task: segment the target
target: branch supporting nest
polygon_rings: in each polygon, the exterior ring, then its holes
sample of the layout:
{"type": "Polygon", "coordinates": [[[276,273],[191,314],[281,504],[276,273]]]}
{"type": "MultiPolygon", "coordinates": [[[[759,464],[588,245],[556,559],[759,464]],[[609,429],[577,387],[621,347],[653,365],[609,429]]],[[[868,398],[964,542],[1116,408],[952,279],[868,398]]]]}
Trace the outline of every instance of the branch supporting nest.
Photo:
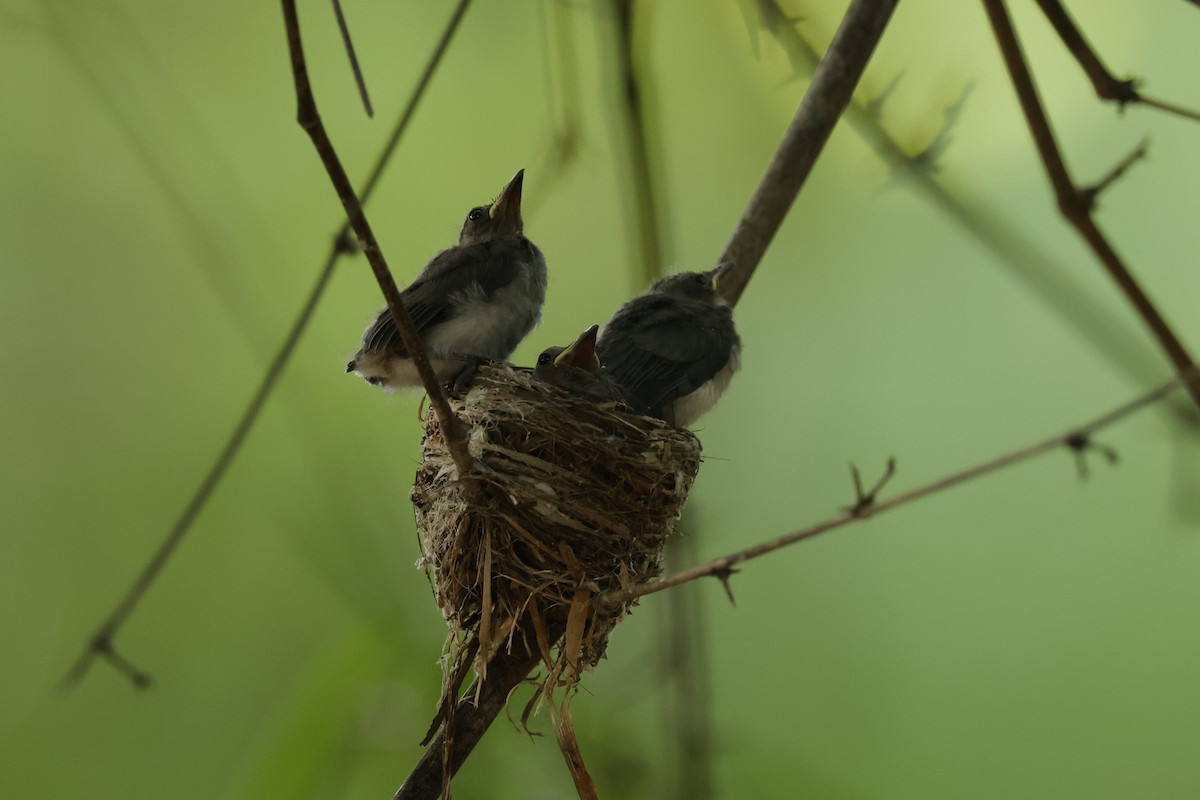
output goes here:
{"type": "Polygon", "coordinates": [[[476,469],[470,485],[458,480],[439,418],[427,415],[422,461],[411,493],[424,554],[420,564],[429,571],[436,599],[449,628],[444,661],[443,731],[396,797],[421,797],[414,787],[451,775],[516,687],[539,661],[544,667],[538,702],[550,705],[557,735],[580,788],[591,783],[573,737],[567,702],[582,673],[594,667],[604,655],[611,632],[636,603],[596,604],[600,595],[630,589],[660,575],[663,552],[700,465],[700,444],[693,434],[610,402],[600,404],[534,379],[529,371],[503,366],[483,366],[464,400],[455,403],[456,421],[469,431],[468,444],[476,469]],[[455,696],[467,660],[472,660],[476,678],[460,699],[455,696]]]}

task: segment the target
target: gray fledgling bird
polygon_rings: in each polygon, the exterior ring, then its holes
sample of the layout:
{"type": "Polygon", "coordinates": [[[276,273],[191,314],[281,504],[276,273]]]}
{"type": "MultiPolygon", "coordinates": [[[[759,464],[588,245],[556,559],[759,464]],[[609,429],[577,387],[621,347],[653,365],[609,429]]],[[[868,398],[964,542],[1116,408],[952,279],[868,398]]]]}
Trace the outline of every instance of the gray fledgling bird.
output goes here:
{"type": "MultiPolygon", "coordinates": [[[[440,382],[455,379],[455,390],[467,382],[480,362],[506,359],[540,320],[547,286],[546,262],[539,248],[524,236],[520,209],[524,170],[519,170],[492,204],[471,209],[463,225],[458,245],[436,254],[401,295],[440,382]]],[[[364,332],[360,349],[345,369],[364,378],[368,383],[390,389],[421,386],[420,377],[386,307],[364,332]]]]}
{"type": "Polygon", "coordinates": [[[733,265],[725,263],[706,273],[684,272],[658,280],[648,291],[624,304],[610,319],[596,348],[610,378],[630,395],[639,409],[679,427],[690,425],[714,406],[740,365],[741,345],[733,323],[732,310],[718,292],[718,283],[733,265]]]}
{"type": "Polygon", "coordinates": [[[597,402],[618,401],[633,405],[632,401],[621,387],[611,380],[596,354],[596,339],[599,326],[593,325],[582,333],[571,345],[565,348],[556,346],[548,348],[541,353],[533,372],[536,379],[597,402]]]}

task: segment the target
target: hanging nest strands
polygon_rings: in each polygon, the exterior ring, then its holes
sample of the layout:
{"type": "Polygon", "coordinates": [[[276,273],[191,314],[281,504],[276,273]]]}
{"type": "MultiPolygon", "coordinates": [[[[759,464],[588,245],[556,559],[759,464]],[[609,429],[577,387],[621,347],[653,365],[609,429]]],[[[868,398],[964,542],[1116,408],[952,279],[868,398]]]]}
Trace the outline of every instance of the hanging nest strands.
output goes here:
{"type": "Polygon", "coordinates": [[[604,654],[611,631],[634,603],[601,609],[594,601],[599,594],[645,582],[661,573],[663,545],[674,528],[700,464],[700,444],[692,434],[612,403],[599,404],[534,379],[528,370],[485,365],[455,412],[469,432],[469,448],[477,468],[467,480],[459,480],[435,415],[427,415],[422,462],[411,494],[424,555],[418,565],[427,569],[449,631],[444,667],[448,676],[473,656],[476,674],[485,681],[487,660],[520,638],[524,647],[537,647],[549,671],[543,689],[575,685],[581,669],[591,669],[604,654]]]}

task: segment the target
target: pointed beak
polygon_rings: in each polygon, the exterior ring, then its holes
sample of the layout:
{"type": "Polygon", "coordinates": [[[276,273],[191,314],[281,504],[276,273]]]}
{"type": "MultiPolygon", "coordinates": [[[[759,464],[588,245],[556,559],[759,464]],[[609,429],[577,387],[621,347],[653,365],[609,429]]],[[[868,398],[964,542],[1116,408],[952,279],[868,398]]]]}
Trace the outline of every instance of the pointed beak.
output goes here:
{"type": "Polygon", "coordinates": [[[489,209],[489,217],[494,220],[501,216],[515,221],[518,227],[521,227],[520,209],[524,170],[520,169],[505,187],[489,209]]]}
{"type": "Polygon", "coordinates": [[[719,283],[727,274],[731,272],[734,266],[733,262],[726,261],[720,264],[711,271],[710,287],[715,294],[720,294],[719,283]]]}
{"type": "Polygon", "coordinates": [[[556,367],[564,366],[570,366],[590,372],[596,372],[601,368],[601,364],[596,354],[595,350],[598,325],[593,325],[581,334],[579,338],[557,356],[554,363],[556,367]]]}

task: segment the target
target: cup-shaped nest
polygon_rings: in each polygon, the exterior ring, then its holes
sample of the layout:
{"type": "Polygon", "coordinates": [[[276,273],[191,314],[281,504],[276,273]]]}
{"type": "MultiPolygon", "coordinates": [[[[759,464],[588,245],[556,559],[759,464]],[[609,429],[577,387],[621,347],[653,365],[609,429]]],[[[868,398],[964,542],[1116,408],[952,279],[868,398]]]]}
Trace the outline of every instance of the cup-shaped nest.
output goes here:
{"type": "Polygon", "coordinates": [[[520,636],[528,648],[531,630],[555,680],[569,685],[603,656],[611,631],[633,603],[603,604],[596,602],[601,595],[652,579],[661,572],[663,546],[673,531],[700,464],[700,444],[692,434],[610,402],[600,404],[534,379],[529,371],[503,366],[483,366],[464,400],[451,403],[467,431],[475,467],[465,479],[459,476],[434,413],[427,414],[422,460],[411,495],[424,554],[420,564],[429,571],[437,602],[449,626],[447,661],[456,662],[462,652],[472,652],[479,673],[493,655],[520,636]]]}

